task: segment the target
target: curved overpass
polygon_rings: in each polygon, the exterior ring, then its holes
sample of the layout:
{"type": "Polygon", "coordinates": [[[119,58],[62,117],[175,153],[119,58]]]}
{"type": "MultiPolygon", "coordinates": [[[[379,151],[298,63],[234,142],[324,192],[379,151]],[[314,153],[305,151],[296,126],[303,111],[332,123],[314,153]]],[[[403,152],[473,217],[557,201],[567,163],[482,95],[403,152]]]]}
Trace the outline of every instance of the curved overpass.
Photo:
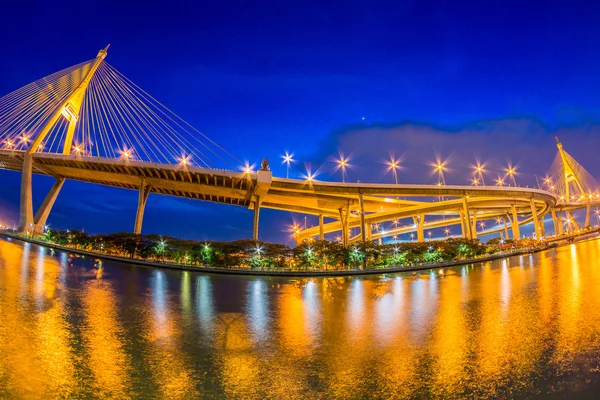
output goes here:
{"type": "MultiPolygon", "coordinates": [[[[341,232],[345,244],[357,240],[346,233],[347,229],[364,227],[365,237],[372,240],[384,236],[381,232],[370,233],[369,225],[405,218],[414,218],[414,224],[389,231],[385,235],[407,232],[411,229],[418,232],[419,240],[423,240],[423,229],[461,223],[463,236],[476,237],[475,221],[499,217],[508,218],[514,235],[518,236],[518,226],[528,220],[537,220],[556,206],[557,198],[547,191],[529,188],[507,187],[442,186],[426,185],[351,183],[328,182],[275,178],[268,169],[249,173],[120,159],[113,159],[45,153],[35,153],[32,158],[33,173],[52,176],[59,182],[68,179],[140,191],[135,232],[140,233],[145,201],[150,193],[162,194],[240,206],[255,209],[255,239],[258,238],[258,221],[260,208],[267,208],[320,216],[320,225],[297,231],[295,237],[298,242],[311,237],[324,237],[326,233],[341,232]],[[438,220],[428,220],[432,216],[437,216],[438,220]],[[325,218],[334,220],[325,224],[325,218]]],[[[24,152],[0,150],[0,168],[22,172],[24,152]]],[[[51,192],[39,211],[35,219],[35,230],[39,232],[61,187],[55,193],[51,192]]]]}

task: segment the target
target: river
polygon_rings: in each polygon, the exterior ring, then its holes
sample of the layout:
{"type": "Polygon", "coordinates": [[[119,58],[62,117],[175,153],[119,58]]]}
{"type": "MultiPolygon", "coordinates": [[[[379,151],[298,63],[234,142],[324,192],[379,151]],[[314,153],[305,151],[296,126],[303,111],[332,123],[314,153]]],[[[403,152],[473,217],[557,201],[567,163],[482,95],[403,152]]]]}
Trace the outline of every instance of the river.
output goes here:
{"type": "Polygon", "coordinates": [[[464,397],[591,396],[600,386],[600,240],[591,240],[531,255],[466,266],[410,273],[336,278],[299,278],[234,276],[156,269],[80,257],[15,240],[0,239],[0,398],[259,398],[366,398],[464,397]]]}

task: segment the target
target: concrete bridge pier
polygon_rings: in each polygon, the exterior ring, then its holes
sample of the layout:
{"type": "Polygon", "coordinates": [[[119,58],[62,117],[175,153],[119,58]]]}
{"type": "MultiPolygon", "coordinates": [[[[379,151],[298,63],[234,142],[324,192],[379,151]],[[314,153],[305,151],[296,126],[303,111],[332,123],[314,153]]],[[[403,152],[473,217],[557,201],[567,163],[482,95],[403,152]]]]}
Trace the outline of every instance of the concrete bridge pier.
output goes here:
{"type": "Polygon", "coordinates": [[[464,222],[461,217],[461,221],[464,226],[463,231],[463,233],[467,239],[471,239],[473,238],[472,227],[470,217],[470,212],[468,206],[468,196],[464,196],[462,199],[463,207],[462,213],[464,216],[464,222]]]}
{"type": "Polygon", "coordinates": [[[513,233],[513,239],[516,240],[520,239],[520,230],[517,210],[515,204],[511,205],[512,217],[511,225],[513,233]]]}
{"type": "Polygon", "coordinates": [[[465,227],[465,216],[463,210],[459,210],[459,214],[461,229],[461,233],[463,238],[467,238],[467,233],[465,227]]]}
{"type": "Polygon", "coordinates": [[[259,227],[260,205],[260,199],[257,195],[255,202],[254,203],[254,208],[253,229],[253,240],[258,242],[259,238],[259,227]]]}
{"type": "Polygon", "coordinates": [[[19,230],[23,233],[33,228],[34,221],[32,199],[32,183],[33,161],[32,155],[25,151],[23,161],[21,186],[20,195],[20,213],[19,230]]]}
{"type": "Polygon", "coordinates": [[[586,213],[584,227],[590,226],[591,209],[591,205],[589,202],[586,207],[586,213]]]}
{"type": "Polygon", "coordinates": [[[476,239],[478,238],[477,231],[477,211],[474,211],[473,214],[471,230],[471,239],[476,239]]]}
{"type": "Polygon", "coordinates": [[[66,179],[62,177],[55,177],[56,181],[52,187],[38,210],[35,215],[34,222],[33,237],[37,236],[43,233],[49,214],[63,185],[66,179]]]}
{"type": "Polygon", "coordinates": [[[321,241],[324,240],[324,218],[323,214],[320,214],[319,217],[319,238],[321,241]]]}
{"type": "Polygon", "coordinates": [[[361,240],[363,244],[365,243],[366,239],[366,228],[364,210],[364,203],[363,194],[359,193],[360,216],[361,226],[361,240]]]}
{"type": "Polygon", "coordinates": [[[559,235],[559,226],[555,209],[553,207],[551,210],[551,215],[553,223],[554,231],[555,235],[559,235]]]}
{"type": "Polygon", "coordinates": [[[503,217],[504,233],[505,240],[509,239],[509,235],[507,223],[507,218],[505,217],[503,217]]]}
{"type": "Polygon", "coordinates": [[[420,214],[417,218],[417,236],[418,242],[423,242],[425,241],[424,236],[424,228],[425,216],[424,214],[420,214]]]}
{"type": "Polygon", "coordinates": [[[568,210],[567,215],[570,219],[576,230],[580,230],[581,228],[579,224],[573,215],[571,211],[569,211],[568,210]]]}
{"type": "Polygon", "coordinates": [[[540,227],[540,222],[538,218],[537,211],[537,210],[534,199],[532,197],[530,200],[530,204],[532,216],[532,219],[534,224],[534,228],[535,234],[537,239],[540,239],[542,237],[540,227]]]}
{"type": "Polygon", "coordinates": [[[140,178],[140,186],[138,198],[138,203],[137,207],[135,223],[134,227],[134,231],[133,233],[137,235],[141,234],[143,219],[145,208],[150,191],[151,188],[150,185],[146,185],[144,178],[140,178]]]}

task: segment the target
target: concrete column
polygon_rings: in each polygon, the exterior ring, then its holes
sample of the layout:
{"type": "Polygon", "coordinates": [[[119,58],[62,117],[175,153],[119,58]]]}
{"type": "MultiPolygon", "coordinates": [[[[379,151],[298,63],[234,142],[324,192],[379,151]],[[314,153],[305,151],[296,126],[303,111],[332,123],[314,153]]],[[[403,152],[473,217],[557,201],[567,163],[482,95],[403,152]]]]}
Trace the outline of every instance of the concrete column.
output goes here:
{"type": "Polygon", "coordinates": [[[424,214],[420,214],[418,218],[417,234],[418,242],[423,242],[425,241],[424,236],[424,224],[425,216],[424,214]]]}
{"type": "Polygon", "coordinates": [[[365,223],[364,206],[363,194],[359,193],[360,216],[361,220],[361,240],[363,244],[365,243],[366,239],[366,227],[365,223]]]}
{"type": "Polygon", "coordinates": [[[32,199],[32,174],[33,162],[32,155],[25,152],[23,161],[22,174],[20,197],[20,216],[19,229],[21,232],[25,232],[33,228],[34,221],[32,199]]]}
{"type": "Polygon", "coordinates": [[[564,234],[564,228],[562,216],[562,212],[558,212],[557,215],[558,230],[561,235],[564,234]]]}
{"type": "Polygon", "coordinates": [[[546,216],[542,215],[539,220],[540,231],[541,237],[545,237],[546,236],[545,231],[545,217],[546,216]]]}
{"type": "Polygon", "coordinates": [[[514,204],[511,206],[512,216],[512,221],[511,225],[513,234],[513,239],[516,240],[520,239],[520,231],[518,217],[516,207],[514,204]]]}
{"type": "Polygon", "coordinates": [[[51,189],[44,200],[37,212],[34,219],[34,237],[42,233],[43,233],[43,229],[46,224],[48,216],[63,185],[66,178],[61,177],[57,177],[55,182],[51,189]]]}
{"type": "Polygon", "coordinates": [[[507,217],[503,217],[504,232],[505,240],[509,238],[508,228],[506,218],[507,217]]]}
{"type": "Polygon", "coordinates": [[[472,235],[472,239],[477,239],[478,235],[477,230],[477,211],[475,211],[473,212],[472,225],[472,229],[471,233],[472,235]]]}
{"type": "Polygon", "coordinates": [[[372,240],[372,228],[373,230],[372,224],[368,224],[367,235],[367,240],[370,241],[372,240]]]}
{"type": "Polygon", "coordinates": [[[559,235],[559,231],[557,218],[555,209],[552,208],[551,210],[551,214],[553,223],[554,231],[555,235],[559,235]]]}
{"type": "Polygon", "coordinates": [[[320,240],[324,240],[324,218],[323,214],[320,214],[319,217],[319,238],[320,240]]]}
{"type": "Polygon", "coordinates": [[[574,226],[576,230],[582,229],[581,228],[577,221],[570,210],[569,212],[568,210],[567,214],[571,220],[574,226]]]}
{"type": "Polygon", "coordinates": [[[591,207],[591,206],[590,202],[589,204],[588,202],[586,209],[586,214],[584,227],[590,226],[591,207]]]}
{"type": "Polygon", "coordinates": [[[346,221],[343,210],[341,207],[340,209],[338,209],[340,217],[341,229],[341,235],[342,243],[345,247],[347,244],[347,228],[346,221]]]}
{"type": "Polygon", "coordinates": [[[459,213],[461,226],[461,233],[463,238],[468,238],[467,233],[467,231],[465,227],[464,215],[464,211],[460,209],[459,213]]]}
{"type": "Polygon", "coordinates": [[[530,204],[535,233],[537,239],[540,239],[542,235],[541,234],[540,226],[538,217],[537,212],[537,210],[534,199],[532,199],[534,198],[530,199],[530,204]]]}
{"type": "Polygon", "coordinates": [[[255,200],[254,207],[254,211],[253,232],[253,240],[258,242],[259,238],[259,226],[260,204],[260,197],[257,196],[255,200]]]}
{"type": "Polygon", "coordinates": [[[468,206],[468,202],[466,196],[462,198],[463,203],[464,225],[466,229],[466,238],[471,239],[473,238],[472,232],[472,228],[470,218],[470,212],[468,206]]]}
{"type": "Polygon", "coordinates": [[[346,238],[345,245],[347,246],[349,243],[350,238],[349,225],[350,206],[349,203],[348,203],[344,217],[345,221],[344,223],[345,227],[345,232],[346,238]]]}
{"type": "Polygon", "coordinates": [[[138,198],[138,202],[135,222],[134,229],[134,234],[141,234],[143,219],[145,208],[150,191],[150,186],[145,184],[145,181],[142,177],[140,181],[140,186],[138,198]]]}

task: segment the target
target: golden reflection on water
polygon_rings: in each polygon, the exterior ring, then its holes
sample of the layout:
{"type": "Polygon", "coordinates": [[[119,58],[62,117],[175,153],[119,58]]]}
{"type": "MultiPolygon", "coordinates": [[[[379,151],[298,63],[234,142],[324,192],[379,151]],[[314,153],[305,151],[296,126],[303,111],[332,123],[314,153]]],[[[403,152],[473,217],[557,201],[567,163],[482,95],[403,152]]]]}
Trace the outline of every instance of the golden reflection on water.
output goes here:
{"type": "Polygon", "coordinates": [[[30,245],[0,240],[0,398],[98,397],[103,398],[324,398],[506,397],[564,391],[573,395],[600,388],[600,241],[587,241],[538,254],[455,268],[385,276],[295,279],[203,275],[191,272],[153,270],[78,258],[30,245]]]}

